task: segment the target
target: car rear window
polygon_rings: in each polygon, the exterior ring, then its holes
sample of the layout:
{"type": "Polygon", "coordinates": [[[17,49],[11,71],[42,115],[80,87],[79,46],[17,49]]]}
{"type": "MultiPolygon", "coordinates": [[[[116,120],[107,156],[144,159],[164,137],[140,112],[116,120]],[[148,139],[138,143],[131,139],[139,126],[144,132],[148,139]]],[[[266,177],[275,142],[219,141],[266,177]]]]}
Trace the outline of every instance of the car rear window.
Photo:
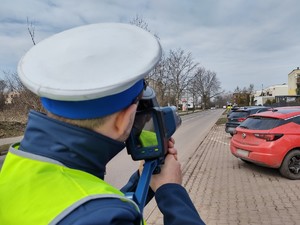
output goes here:
{"type": "Polygon", "coordinates": [[[256,116],[258,117],[250,117],[240,124],[240,126],[247,129],[256,130],[268,130],[276,127],[282,125],[285,121],[281,119],[274,118],[260,117],[256,116]]]}
{"type": "Polygon", "coordinates": [[[252,110],[251,109],[251,114],[263,112],[268,110],[270,108],[260,108],[252,110]]]}
{"type": "Polygon", "coordinates": [[[248,116],[250,114],[248,112],[242,111],[235,111],[231,113],[230,116],[232,118],[244,118],[248,116]]]}

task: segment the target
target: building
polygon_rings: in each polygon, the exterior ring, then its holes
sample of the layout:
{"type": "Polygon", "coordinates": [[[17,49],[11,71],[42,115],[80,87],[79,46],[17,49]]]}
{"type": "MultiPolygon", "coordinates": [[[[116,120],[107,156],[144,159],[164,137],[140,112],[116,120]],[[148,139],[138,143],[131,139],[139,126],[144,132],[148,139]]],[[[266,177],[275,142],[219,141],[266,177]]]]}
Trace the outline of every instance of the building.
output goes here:
{"type": "Polygon", "coordinates": [[[275,103],[275,96],[280,96],[287,95],[288,93],[288,85],[284,83],[285,84],[277,85],[273,85],[262,90],[258,91],[255,92],[253,100],[254,105],[265,105],[271,103],[275,103]]]}
{"type": "Polygon", "coordinates": [[[185,96],[184,98],[183,96],[179,102],[179,104],[182,104],[182,111],[187,111],[189,109],[193,109],[194,107],[194,102],[193,98],[189,96],[185,96]]]}
{"type": "Polygon", "coordinates": [[[276,104],[278,106],[299,106],[300,104],[300,95],[282,95],[280,96],[275,96],[276,104]]]}
{"type": "Polygon", "coordinates": [[[266,96],[274,96],[274,97],[278,95],[287,95],[288,93],[288,86],[285,82],[284,84],[278,85],[274,85],[267,88],[263,90],[263,94],[264,92],[266,96]]]}
{"type": "Polygon", "coordinates": [[[298,66],[297,69],[295,69],[288,74],[288,95],[300,95],[300,70],[298,66]]]}

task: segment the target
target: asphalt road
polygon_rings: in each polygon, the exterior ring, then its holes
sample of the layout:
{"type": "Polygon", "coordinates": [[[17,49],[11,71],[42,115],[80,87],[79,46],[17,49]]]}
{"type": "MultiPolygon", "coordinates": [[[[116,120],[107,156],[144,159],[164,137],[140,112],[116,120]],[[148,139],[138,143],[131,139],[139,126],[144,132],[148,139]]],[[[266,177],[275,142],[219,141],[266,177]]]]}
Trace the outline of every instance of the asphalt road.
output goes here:
{"type": "MultiPolygon", "coordinates": [[[[173,136],[175,140],[175,146],[178,151],[178,156],[181,163],[183,167],[189,160],[193,155],[193,153],[197,148],[203,140],[211,128],[219,118],[223,111],[223,109],[219,109],[215,110],[208,110],[190,114],[182,116],[182,125],[178,129],[173,136]]],[[[105,178],[106,181],[120,188],[127,182],[130,176],[133,172],[137,170],[139,163],[132,161],[131,157],[128,155],[126,150],[122,150],[107,166],[107,174],[105,178]]]]}

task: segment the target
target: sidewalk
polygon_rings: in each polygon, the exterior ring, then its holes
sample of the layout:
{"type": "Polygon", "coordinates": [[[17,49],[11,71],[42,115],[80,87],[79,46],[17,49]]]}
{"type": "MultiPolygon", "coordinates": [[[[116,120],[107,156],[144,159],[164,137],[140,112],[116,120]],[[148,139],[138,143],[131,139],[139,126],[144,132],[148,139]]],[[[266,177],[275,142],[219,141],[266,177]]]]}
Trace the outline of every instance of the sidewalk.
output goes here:
{"type": "MultiPolygon", "coordinates": [[[[15,143],[21,140],[23,136],[18,136],[20,137],[16,137],[8,138],[0,139],[0,146],[10,144],[15,143]]],[[[2,167],[6,152],[2,151],[1,153],[0,151],[0,170],[1,168],[2,167]],[[1,154],[2,152],[3,154],[3,155],[1,154]]]]}
{"type": "MultiPolygon", "coordinates": [[[[183,169],[184,176],[183,183],[202,218],[207,225],[245,225],[252,224],[258,225],[262,224],[275,225],[294,225],[299,224],[300,218],[300,181],[289,180],[282,177],[277,170],[261,167],[251,164],[247,164],[236,158],[231,154],[229,149],[230,135],[226,134],[224,130],[224,125],[215,125],[211,130],[200,146],[196,151],[190,162],[183,169]]],[[[163,225],[163,220],[162,215],[157,207],[145,210],[145,218],[148,225],[163,225]]]]}
{"type": "Polygon", "coordinates": [[[15,137],[0,139],[0,146],[2,145],[11,144],[17,142],[21,140],[23,136],[18,136],[20,137],[15,137]]]}

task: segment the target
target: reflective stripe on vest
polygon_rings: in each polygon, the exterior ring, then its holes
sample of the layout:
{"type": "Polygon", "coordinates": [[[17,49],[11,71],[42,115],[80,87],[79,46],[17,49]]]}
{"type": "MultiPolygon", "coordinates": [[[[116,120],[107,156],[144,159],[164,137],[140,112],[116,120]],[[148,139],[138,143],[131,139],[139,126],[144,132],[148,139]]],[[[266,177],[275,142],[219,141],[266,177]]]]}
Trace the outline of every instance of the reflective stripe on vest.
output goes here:
{"type": "Polygon", "coordinates": [[[24,225],[41,224],[56,224],[77,207],[90,200],[100,198],[117,198],[123,201],[131,202],[139,212],[139,209],[136,203],[126,198],[122,192],[95,176],[82,171],[69,168],[54,160],[44,157],[16,150],[11,148],[6,157],[4,164],[0,173],[0,218],[1,224],[10,225],[20,224],[24,225]]]}

